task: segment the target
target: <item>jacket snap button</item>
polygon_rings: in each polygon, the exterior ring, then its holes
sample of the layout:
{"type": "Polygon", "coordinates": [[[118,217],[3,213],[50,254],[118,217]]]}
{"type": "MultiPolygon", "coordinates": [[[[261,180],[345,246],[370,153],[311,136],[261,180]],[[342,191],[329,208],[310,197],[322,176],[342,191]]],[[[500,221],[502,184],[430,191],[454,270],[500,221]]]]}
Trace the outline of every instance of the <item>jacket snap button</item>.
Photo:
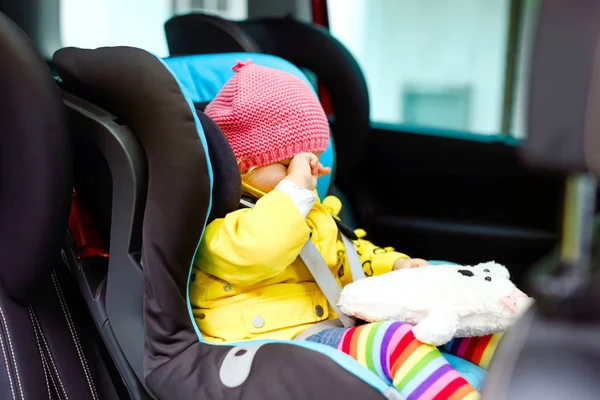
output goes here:
{"type": "Polygon", "coordinates": [[[261,316],[254,316],[252,320],[252,324],[255,328],[259,328],[263,327],[265,322],[263,317],[261,316]]]}
{"type": "Polygon", "coordinates": [[[227,292],[231,292],[232,288],[233,287],[229,284],[225,284],[223,288],[224,291],[227,292]]]}
{"type": "Polygon", "coordinates": [[[322,317],[324,315],[324,311],[322,306],[321,305],[317,305],[314,310],[315,313],[317,317],[322,317]]]}

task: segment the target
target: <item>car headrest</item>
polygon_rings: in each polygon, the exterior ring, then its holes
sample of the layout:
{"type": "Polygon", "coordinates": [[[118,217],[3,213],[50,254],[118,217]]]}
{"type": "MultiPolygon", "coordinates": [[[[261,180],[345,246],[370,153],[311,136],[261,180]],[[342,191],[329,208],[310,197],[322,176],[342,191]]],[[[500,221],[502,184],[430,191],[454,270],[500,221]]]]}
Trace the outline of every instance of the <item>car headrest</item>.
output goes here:
{"type": "Polygon", "coordinates": [[[46,63],[34,48],[32,43],[20,28],[0,13],[0,96],[4,103],[0,110],[0,253],[2,257],[0,264],[0,281],[7,294],[17,301],[27,305],[30,295],[35,294],[39,282],[49,278],[50,271],[59,255],[67,226],[72,190],[72,156],[70,139],[64,120],[63,103],[57,86],[46,63]]]}
{"type": "Polygon", "coordinates": [[[540,8],[530,67],[527,137],[523,149],[523,156],[532,166],[564,172],[577,172],[592,171],[595,175],[600,176],[600,120],[598,116],[598,108],[600,104],[599,63],[600,50],[599,43],[600,26],[598,20],[600,13],[600,3],[591,1],[583,5],[577,5],[573,2],[552,1],[544,1],[540,8]]]}
{"type": "MultiPolygon", "coordinates": [[[[275,68],[292,74],[302,79],[312,88],[305,74],[289,62],[278,57],[266,54],[244,53],[227,53],[223,54],[217,54],[186,56],[168,58],[164,60],[181,83],[187,96],[198,105],[212,100],[221,88],[235,73],[230,69],[239,60],[251,59],[254,64],[275,68]]],[[[334,151],[333,140],[330,139],[329,145],[326,151],[320,158],[324,166],[334,168],[334,151]]],[[[327,194],[333,177],[329,175],[319,179],[317,189],[320,197],[324,198],[327,194]]]]}
{"type": "Polygon", "coordinates": [[[261,52],[258,44],[234,21],[227,20],[215,15],[196,13],[184,15],[179,15],[172,18],[165,23],[165,34],[169,41],[169,51],[171,56],[195,54],[207,54],[237,52],[261,52]],[[200,42],[195,38],[210,38],[210,40],[204,40],[200,42]]]}

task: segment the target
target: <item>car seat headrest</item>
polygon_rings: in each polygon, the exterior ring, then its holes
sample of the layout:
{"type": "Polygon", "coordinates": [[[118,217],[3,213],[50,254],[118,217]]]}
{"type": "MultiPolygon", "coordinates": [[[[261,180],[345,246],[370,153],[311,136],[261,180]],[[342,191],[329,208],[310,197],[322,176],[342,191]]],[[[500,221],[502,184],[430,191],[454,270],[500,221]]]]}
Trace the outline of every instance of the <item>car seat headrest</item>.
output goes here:
{"type": "Polygon", "coordinates": [[[194,54],[207,54],[237,52],[260,52],[259,46],[237,23],[227,20],[215,15],[196,13],[176,16],[167,21],[164,26],[166,35],[172,43],[169,47],[171,56],[194,54]],[[210,38],[210,40],[203,40],[201,49],[196,46],[200,43],[195,38],[210,38]]]}
{"type": "Polygon", "coordinates": [[[39,282],[50,278],[50,271],[59,256],[67,226],[72,190],[72,160],[71,145],[64,120],[64,110],[60,93],[47,65],[34,48],[32,43],[18,26],[0,13],[0,97],[4,100],[0,112],[0,253],[2,257],[0,264],[0,281],[4,290],[16,301],[27,304],[30,295],[35,294],[39,282]]]}
{"type": "Polygon", "coordinates": [[[212,172],[203,130],[192,103],[182,92],[179,82],[160,59],[143,50],[129,47],[114,47],[94,49],[63,48],[55,53],[53,61],[66,89],[78,94],[119,117],[137,137],[145,153],[148,166],[148,182],[143,222],[141,263],[143,267],[144,287],[144,327],[146,360],[145,369],[152,370],[164,360],[159,355],[164,354],[166,347],[176,355],[198,340],[196,329],[189,316],[187,301],[188,278],[192,262],[211,207],[212,172]],[[164,342],[176,336],[178,341],[164,342]]]}
{"type": "MultiPolygon", "coordinates": [[[[164,27],[169,48],[172,54],[206,54],[213,51],[212,44],[207,43],[207,35],[203,31],[214,24],[222,24],[218,37],[225,43],[240,37],[240,28],[246,36],[245,40],[252,40],[259,50],[244,50],[248,51],[258,51],[285,59],[300,68],[304,68],[314,73],[330,95],[334,116],[332,129],[336,144],[338,158],[335,163],[335,168],[338,184],[352,184],[355,169],[360,165],[370,130],[370,118],[369,97],[366,81],[359,65],[348,49],[325,29],[289,18],[265,18],[242,21],[222,21],[220,18],[199,13],[172,18],[164,27]],[[229,39],[221,38],[230,35],[229,39]],[[198,19],[199,24],[193,24],[198,19]]],[[[223,44],[222,53],[233,50],[223,44]]]]}
{"type": "MultiPolygon", "coordinates": [[[[305,74],[292,64],[284,59],[274,56],[265,54],[243,53],[228,53],[224,54],[215,54],[175,57],[166,59],[165,62],[179,80],[190,99],[199,107],[203,106],[207,102],[213,99],[221,88],[235,73],[230,69],[239,60],[252,59],[252,63],[285,71],[299,77],[312,87],[305,74]]],[[[334,168],[334,151],[333,140],[331,140],[326,151],[320,158],[324,166],[334,168]]],[[[321,198],[326,197],[333,177],[329,175],[318,180],[317,191],[321,198]]]]}

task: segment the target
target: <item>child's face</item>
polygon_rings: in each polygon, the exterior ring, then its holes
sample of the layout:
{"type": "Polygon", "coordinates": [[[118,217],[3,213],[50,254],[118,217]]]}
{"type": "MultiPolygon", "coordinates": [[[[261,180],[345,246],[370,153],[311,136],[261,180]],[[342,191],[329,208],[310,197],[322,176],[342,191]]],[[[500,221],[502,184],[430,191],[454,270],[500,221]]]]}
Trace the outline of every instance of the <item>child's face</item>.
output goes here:
{"type": "MultiPolygon", "coordinates": [[[[276,163],[255,169],[242,175],[242,181],[255,188],[265,193],[272,191],[288,174],[288,168],[292,159],[290,158],[276,163]]],[[[313,153],[319,158],[322,153],[313,153]]]]}

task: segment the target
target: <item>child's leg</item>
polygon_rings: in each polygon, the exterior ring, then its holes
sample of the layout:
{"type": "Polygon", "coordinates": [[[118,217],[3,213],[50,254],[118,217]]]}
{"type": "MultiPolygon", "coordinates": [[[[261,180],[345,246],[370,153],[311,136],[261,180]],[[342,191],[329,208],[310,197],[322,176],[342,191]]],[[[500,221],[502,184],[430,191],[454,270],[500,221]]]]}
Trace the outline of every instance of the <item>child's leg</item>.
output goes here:
{"type": "Polygon", "coordinates": [[[456,338],[441,347],[443,350],[451,354],[455,355],[482,367],[482,368],[487,369],[494,354],[498,344],[503,334],[501,333],[492,335],[488,335],[480,337],[456,338]]]}
{"type": "Polygon", "coordinates": [[[379,322],[352,328],[342,328],[326,330],[308,338],[307,340],[327,344],[353,357],[360,363],[376,373],[383,379],[393,384],[404,398],[408,400],[417,399],[432,399],[445,400],[474,399],[478,398],[478,393],[459,373],[454,370],[435,346],[424,344],[415,339],[410,325],[398,322],[379,322]]]}

